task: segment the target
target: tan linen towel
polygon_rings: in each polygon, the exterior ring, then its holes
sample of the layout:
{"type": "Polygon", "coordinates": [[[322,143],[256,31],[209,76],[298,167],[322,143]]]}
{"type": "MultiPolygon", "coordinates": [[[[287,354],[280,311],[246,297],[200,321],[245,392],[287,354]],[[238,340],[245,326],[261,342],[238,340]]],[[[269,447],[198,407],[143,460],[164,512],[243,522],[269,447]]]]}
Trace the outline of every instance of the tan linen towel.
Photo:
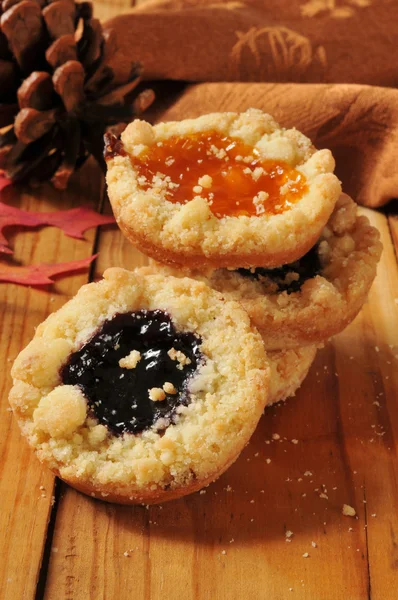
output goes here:
{"type": "Polygon", "coordinates": [[[247,81],[351,83],[362,83],[394,87],[398,84],[398,0],[256,0],[213,2],[206,0],[165,0],[143,3],[130,14],[116,17],[106,24],[117,29],[121,55],[126,54],[143,62],[147,79],[177,79],[189,81],[247,81]]]}
{"type": "Polygon", "coordinates": [[[242,109],[254,105],[270,113],[285,126],[295,126],[311,137],[317,147],[330,147],[337,161],[336,171],[346,191],[362,204],[377,207],[398,196],[398,91],[384,87],[343,84],[347,82],[393,87],[398,81],[398,0],[247,0],[243,2],[210,2],[206,0],[166,0],[145,3],[131,13],[110,20],[104,25],[117,31],[117,51],[112,60],[123,78],[123,70],[131,67],[132,57],[143,62],[147,78],[158,79],[179,79],[189,81],[218,81],[301,82],[288,85],[281,83],[256,85],[242,84],[219,84],[198,86],[184,95],[182,102],[192,102],[192,116],[213,111],[215,103],[220,107],[219,95],[223,96],[223,110],[230,110],[229,98],[242,93],[242,109]],[[337,81],[339,85],[324,84],[337,81]]]}

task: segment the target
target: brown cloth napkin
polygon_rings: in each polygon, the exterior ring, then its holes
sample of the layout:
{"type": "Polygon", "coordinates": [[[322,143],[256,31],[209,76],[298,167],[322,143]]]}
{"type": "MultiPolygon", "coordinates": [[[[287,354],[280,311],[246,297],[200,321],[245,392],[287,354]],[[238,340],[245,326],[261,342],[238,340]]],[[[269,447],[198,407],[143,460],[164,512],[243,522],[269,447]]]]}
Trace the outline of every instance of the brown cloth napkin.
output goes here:
{"type": "MultiPolygon", "coordinates": [[[[107,22],[105,26],[116,30],[118,50],[114,58],[122,78],[132,58],[143,62],[147,79],[175,79],[187,81],[240,81],[279,82],[274,84],[254,86],[247,84],[225,87],[199,86],[191,97],[193,116],[215,109],[208,96],[210,89],[212,95],[241,93],[244,100],[242,108],[256,106],[269,112],[284,125],[295,126],[310,136],[318,147],[331,147],[337,162],[337,173],[343,181],[344,189],[360,203],[375,207],[384,204],[398,195],[398,92],[387,88],[352,85],[314,85],[314,83],[356,83],[395,87],[398,83],[398,0],[247,0],[243,2],[211,2],[207,0],[165,0],[145,3],[127,15],[119,16],[107,22]],[[280,82],[297,82],[285,86],[280,82]]],[[[229,110],[227,96],[223,110],[229,110]]]]}
{"type": "Polygon", "coordinates": [[[398,0],[257,0],[213,2],[206,0],[165,0],[143,3],[130,14],[116,17],[106,24],[117,28],[121,54],[126,53],[143,62],[147,79],[176,79],[190,81],[255,81],[333,83],[361,83],[395,87],[398,83],[398,0]]]}

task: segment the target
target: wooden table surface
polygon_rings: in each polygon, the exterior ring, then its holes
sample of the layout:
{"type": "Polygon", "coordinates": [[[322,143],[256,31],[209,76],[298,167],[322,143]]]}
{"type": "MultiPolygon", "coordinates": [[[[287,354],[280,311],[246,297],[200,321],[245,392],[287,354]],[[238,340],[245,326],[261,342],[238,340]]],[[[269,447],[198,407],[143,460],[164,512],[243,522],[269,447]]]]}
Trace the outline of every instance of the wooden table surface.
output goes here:
{"type": "MultiPolygon", "coordinates": [[[[10,600],[162,599],[211,600],[271,599],[344,600],[396,600],[398,596],[398,508],[397,504],[398,376],[398,275],[396,252],[398,248],[398,218],[391,214],[366,210],[366,214],[381,233],[385,251],[367,304],[351,326],[320,351],[309,375],[295,398],[282,405],[267,409],[251,441],[236,463],[203,493],[155,507],[121,507],[94,500],[71,489],[42,467],[21,437],[8,406],[7,397],[11,382],[9,371],[13,359],[32,337],[36,325],[73,295],[85,281],[99,278],[106,267],[116,265],[131,268],[146,261],[113,225],[87,232],[85,241],[72,240],[53,227],[11,233],[16,263],[60,262],[87,257],[96,250],[100,255],[90,272],[59,279],[52,287],[36,289],[0,283],[0,354],[5,373],[1,381],[0,457],[0,598],[10,600]],[[356,507],[357,518],[342,516],[343,503],[356,507]]],[[[60,193],[47,186],[34,190],[7,188],[1,200],[24,209],[44,211],[77,206],[83,201],[97,208],[104,203],[104,184],[96,165],[87,164],[66,192],[60,193]]],[[[159,112],[159,119],[189,116],[197,89],[188,89],[171,107],[159,112]]],[[[214,98],[213,109],[243,109],[250,99],[226,94],[218,107],[214,98]]],[[[105,16],[118,11],[123,4],[103,3],[105,16]]]]}

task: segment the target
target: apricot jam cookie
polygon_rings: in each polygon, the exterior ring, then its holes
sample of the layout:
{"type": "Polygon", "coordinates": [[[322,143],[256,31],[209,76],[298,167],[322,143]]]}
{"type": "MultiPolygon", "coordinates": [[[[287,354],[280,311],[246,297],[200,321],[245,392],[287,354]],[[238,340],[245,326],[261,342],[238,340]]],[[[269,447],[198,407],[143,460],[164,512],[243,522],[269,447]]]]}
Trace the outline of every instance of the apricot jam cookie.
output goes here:
{"type": "Polygon", "coordinates": [[[108,501],[123,503],[152,503],[173,499],[197,490],[217,478],[238,456],[253,432],[267,402],[270,370],[261,337],[251,325],[247,314],[238,303],[223,300],[220,295],[201,282],[158,275],[139,276],[122,269],[114,268],[106,271],[102,281],[83,286],[76,296],[39,326],[33,339],[17,358],[12,369],[14,384],[10,394],[10,402],[22,431],[42,462],[69,484],[83,492],[108,501]]]}
{"type": "Polygon", "coordinates": [[[269,268],[291,262],[306,253],[317,240],[333,209],[341,191],[340,184],[333,172],[334,160],[329,150],[316,150],[309,139],[295,129],[284,130],[267,114],[255,109],[250,109],[243,113],[216,113],[178,122],[160,123],[154,126],[144,121],[136,120],[125,129],[120,140],[108,134],[105,141],[105,156],[108,168],[107,179],[109,196],[117,222],[129,240],[148,255],[162,262],[193,267],[250,267],[260,265],[269,268]]]}
{"type": "Polygon", "coordinates": [[[300,387],[304,380],[315,358],[318,347],[314,345],[301,348],[283,350],[271,351],[267,353],[271,369],[270,384],[269,395],[267,405],[271,405],[280,401],[283,401],[290,397],[294,396],[296,392],[300,387]]]}

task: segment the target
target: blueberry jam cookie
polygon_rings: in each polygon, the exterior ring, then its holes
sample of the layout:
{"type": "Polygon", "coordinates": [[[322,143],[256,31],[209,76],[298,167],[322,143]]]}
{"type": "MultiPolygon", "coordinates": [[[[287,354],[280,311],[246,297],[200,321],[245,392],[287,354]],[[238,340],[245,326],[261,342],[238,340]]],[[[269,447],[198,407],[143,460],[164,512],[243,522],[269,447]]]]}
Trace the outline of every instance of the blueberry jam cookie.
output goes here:
{"type": "Polygon", "coordinates": [[[178,272],[203,280],[226,297],[239,301],[249,314],[253,323],[263,335],[266,350],[294,348],[321,343],[344,329],[355,317],[364,303],[375,276],[382,249],[378,230],[370,225],[367,217],[358,215],[357,206],[347,194],[342,194],[326,226],[317,242],[307,254],[293,263],[272,269],[262,268],[229,270],[225,269],[209,270],[206,274],[184,270],[170,269],[165,271],[176,276],[178,272]]]}
{"type": "Polygon", "coordinates": [[[280,401],[283,401],[290,397],[294,396],[306,377],[316,355],[318,347],[314,345],[295,349],[280,350],[267,352],[268,357],[271,369],[270,385],[267,405],[271,405],[280,401]]]}
{"type": "Polygon", "coordinates": [[[105,156],[108,168],[107,177],[109,197],[119,226],[131,242],[148,255],[163,262],[201,268],[206,267],[248,268],[258,265],[270,268],[291,262],[303,255],[313,246],[332,212],[341,190],[339,181],[333,173],[334,161],[329,150],[316,150],[309,139],[294,129],[287,130],[280,127],[271,116],[255,109],[250,109],[243,113],[216,113],[178,122],[160,123],[154,126],[137,119],[124,130],[120,140],[109,134],[105,141],[105,156]]]}
{"type": "Polygon", "coordinates": [[[219,476],[238,456],[254,430],[268,399],[270,369],[261,337],[251,324],[247,314],[238,303],[223,300],[222,296],[203,283],[186,278],[175,278],[162,275],[137,275],[119,268],[106,270],[102,281],[84,286],[75,297],[38,327],[34,338],[16,359],[12,372],[14,384],[10,394],[10,402],[22,430],[41,461],[71,485],[92,496],[120,503],[152,503],[176,498],[199,489],[219,476]]]}

